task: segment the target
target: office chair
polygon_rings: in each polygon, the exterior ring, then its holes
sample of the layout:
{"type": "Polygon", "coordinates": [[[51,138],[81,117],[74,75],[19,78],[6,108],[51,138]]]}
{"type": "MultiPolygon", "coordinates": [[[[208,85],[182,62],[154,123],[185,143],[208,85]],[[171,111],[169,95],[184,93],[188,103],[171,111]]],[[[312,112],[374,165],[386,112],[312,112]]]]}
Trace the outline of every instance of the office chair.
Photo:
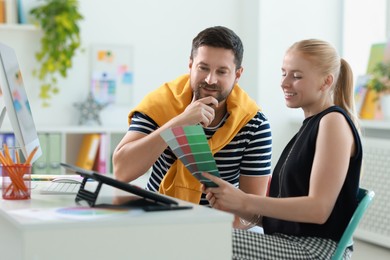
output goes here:
{"type": "Polygon", "coordinates": [[[364,214],[367,208],[375,195],[374,191],[370,191],[362,188],[359,188],[358,196],[358,200],[359,204],[354,213],[340,240],[338,244],[335,252],[333,255],[332,260],[338,260],[342,259],[345,251],[348,246],[352,245],[353,241],[353,234],[356,228],[364,214]]]}

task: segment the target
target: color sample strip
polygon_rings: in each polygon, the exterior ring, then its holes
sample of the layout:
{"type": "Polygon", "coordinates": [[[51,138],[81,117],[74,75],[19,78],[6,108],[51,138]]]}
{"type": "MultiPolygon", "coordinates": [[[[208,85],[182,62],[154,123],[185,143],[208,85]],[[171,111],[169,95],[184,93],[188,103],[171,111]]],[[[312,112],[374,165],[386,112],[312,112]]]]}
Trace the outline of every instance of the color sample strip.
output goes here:
{"type": "Polygon", "coordinates": [[[203,129],[200,125],[192,125],[194,126],[176,127],[164,131],[161,135],[163,138],[171,148],[174,153],[183,163],[188,170],[198,179],[207,186],[216,186],[216,185],[201,175],[202,172],[208,172],[216,176],[220,176],[213,156],[203,129]]]}
{"type": "Polygon", "coordinates": [[[181,129],[169,129],[165,131],[160,134],[164,140],[169,146],[178,159],[180,159],[185,166],[191,173],[199,171],[198,170],[195,161],[191,153],[191,149],[190,149],[184,133],[183,129],[179,128],[181,129]],[[175,134],[180,136],[180,138],[181,146],[176,138],[175,134]]]}
{"type": "Polygon", "coordinates": [[[196,162],[199,171],[193,173],[200,181],[204,183],[210,187],[212,182],[200,175],[203,172],[208,172],[219,177],[219,173],[213,156],[209,147],[207,139],[201,126],[197,125],[198,126],[188,126],[184,127],[184,132],[186,133],[188,141],[190,146],[196,162]],[[195,149],[192,149],[194,147],[195,145],[195,149]]]}
{"type": "Polygon", "coordinates": [[[183,128],[179,127],[181,128],[173,128],[172,131],[176,138],[176,140],[179,145],[181,149],[182,154],[178,154],[176,155],[190,171],[192,174],[192,171],[197,171],[196,162],[191,150],[190,143],[183,128]]]}

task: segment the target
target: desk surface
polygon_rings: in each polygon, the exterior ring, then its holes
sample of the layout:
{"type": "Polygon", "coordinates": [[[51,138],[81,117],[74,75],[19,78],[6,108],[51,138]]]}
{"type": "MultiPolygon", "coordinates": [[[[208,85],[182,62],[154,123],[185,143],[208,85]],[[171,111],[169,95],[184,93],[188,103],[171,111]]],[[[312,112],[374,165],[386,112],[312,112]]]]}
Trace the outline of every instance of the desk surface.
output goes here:
{"type": "MultiPolygon", "coordinates": [[[[74,202],[75,195],[44,195],[34,191],[30,200],[13,201],[0,199],[0,251],[3,259],[149,259],[153,258],[166,259],[186,258],[191,259],[209,259],[231,259],[231,232],[233,215],[194,204],[193,209],[169,211],[147,212],[140,209],[120,210],[97,209],[78,205],[74,202]]],[[[129,194],[104,185],[97,201],[105,203],[111,202],[113,198],[123,198],[129,194]]],[[[178,201],[182,205],[190,204],[183,201],[178,201]]]]}

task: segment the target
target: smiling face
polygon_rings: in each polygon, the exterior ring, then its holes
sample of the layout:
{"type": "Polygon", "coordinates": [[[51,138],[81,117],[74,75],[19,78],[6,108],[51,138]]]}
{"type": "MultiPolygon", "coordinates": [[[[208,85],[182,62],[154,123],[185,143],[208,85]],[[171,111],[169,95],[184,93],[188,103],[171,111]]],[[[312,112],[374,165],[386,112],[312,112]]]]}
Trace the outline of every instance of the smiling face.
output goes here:
{"type": "Polygon", "coordinates": [[[192,60],[191,59],[189,64],[190,72],[190,81],[191,87],[194,92],[195,98],[196,100],[208,96],[213,96],[221,103],[225,102],[233,87],[238,82],[243,70],[242,68],[237,69],[234,60],[234,54],[231,50],[220,48],[205,46],[199,47],[192,60]]]}
{"type": "Polygon", "coordinates": [[[286,105],[291,108],[302,108],[307,116],[315,114],[322,110],[324,106],[330,105],[331,101],[329,93],[330,86],[333,79],[330,75],[326,76],[321,74],[312,61],[297,51],[292,50],[286,53],[283,61],[281,85],[284,95],[286,105]]]}

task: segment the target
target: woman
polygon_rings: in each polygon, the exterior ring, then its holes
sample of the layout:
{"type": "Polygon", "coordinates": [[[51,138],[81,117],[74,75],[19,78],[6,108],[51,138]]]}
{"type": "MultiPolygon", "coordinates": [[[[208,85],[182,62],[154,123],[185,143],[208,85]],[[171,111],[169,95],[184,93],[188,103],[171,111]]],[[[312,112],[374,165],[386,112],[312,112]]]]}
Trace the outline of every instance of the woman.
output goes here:
{"type": "MultiPolygon", "coordinates": [[[[214,208],[237,214],[245,222],[262,226],[264,230],[264,234],[241,230],[233,230],[233,259],[330,259],[357,205],[357,196],[362,158],[362,147],[356,124],[353,97],[353,76],[350,67],[346,61],[340,58],[335,49],[328,42],[311,39],[295,43],[287,51],[283,60],[281,85],[287,107],[302,108],[305,118],[300,129],[287,145],[281,155],[273,173],[268,198],[244,193],[226,182],[206,173],[202,174],[218,184],[218,188],[202,187],[207,199],[214,208]]],[[[348,248],[343,256],[349,258],[353,249],[348,248]]]]}

